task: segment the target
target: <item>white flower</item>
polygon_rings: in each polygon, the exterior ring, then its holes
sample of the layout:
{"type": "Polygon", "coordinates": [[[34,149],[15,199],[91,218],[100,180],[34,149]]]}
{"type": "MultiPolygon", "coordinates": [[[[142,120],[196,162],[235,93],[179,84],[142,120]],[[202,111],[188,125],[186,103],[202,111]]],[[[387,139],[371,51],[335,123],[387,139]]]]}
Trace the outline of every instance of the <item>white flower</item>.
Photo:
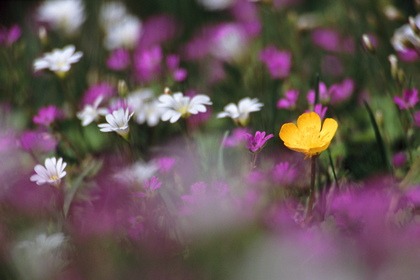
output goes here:
{"type": "Polygon", "coordinates": [[[172,95],[166,94],[161,95],[158,99],[160,103],[159,106],[165,109],[165,110],[161,118],[163,122],[164,121],[169,121],[174,124],[181,117],[187,117],[191,114],[197,114],[200,112],[206,112],[206,108],[205,105],[211,105],[212,103],[207,95],[200,94],[195,96],[192,98],[185,96],[181,92],[177,92],[172,95]]]}
{"type": "Polygon", "coordinates": [[[412,25],[406,24],[395,30],[393,37],[391,39],[391,43],[396,51],[404,52],[411,48],[420,49],[420,38],[419,34],[420,24],[420,13],[414,18],[412,18],[412,25]]]}
{"type": "Polygon", "coordinates": [[[28,280],[54,279],[54,277],[64,265],[64,260],[62,257],[62,250],[66,240],[65,236],[61,233],[57,233],[49,235],[43,233],[35,236],[31,236],[25,240],[16,243],[12,250],[12,260],[20,275],[19,279],[28,280]]]}
{"type": "Polygon", "coordinates": [[[86,126],[93,122],[93,121],[98,119],[100,115],[105,115],[108,113],[108,109],[104,108],[98,108],[99,104],[103,101],[103,96],[99,96],[95,101],[93,105],[89,104],[86,104],[82,111],[81,111],[77,113],[77,117],[82,121],[82,126],[86,126]]]}
{"type": "Polygon", "coordinates": [[[125,5],[121,2],[107,2],[102,4],[100,11],[99,19],[100,23],[105,30],[113,25],[114,25],[123,20],[123,19],[127,14],[127,10],[125,5]]]}
{"type": "Polygon", "coordinates": [[[142,24],[140,20],[135,16],[127,15],[120,21],[111,26],[106,29],[106,35],[104,40],[104,44],[105,48],[109,50],[113,50],[121,47],[131,49],[135,47],[139,39],[142,32],[142,24]]]}
{"type": "Polygon", "coordinates": [[[62,158],[58,158],[58,162],[55,157],[50,158],[45,158],[45,167],[39,164],[34,167],[34,169],[37,174],[31,176],[29,180],[34,181],[39,185],[47,183],[54,185],[55,187],[59,187],[61,180],[66,174],[65,168],[67,164],[66,162],[63,162],[62,158]]]}
{"type": "Polygon", "coordinates": [[[232,23],[225,23],[227,24],[220,25],[217,31],[211,41],[211,46],[210,50],[211,54],[220,59],[226,61],[230,61],[239,59],[244,53],[247,47],[248,47],[247,40],[244,30],[240,25],[232,23]]]}
{"type": "Polygon", "coordinates": [[[81,26],[85,19],[84,11],[84,7],[81,0],[68,0],[64,1],[60,0],[53,0],[49,1],[44,1],[41,5],[38,10],[38,19],[39,21],[48,23],[51,28],[55,30],[63,31],[65,35],[73,35],[81,26]]]}
{"type": "Polygon", "coordinates": [[[153,163],[137,162],[123,169],[114,174],[114,179],[121,181],[127,184],[138,184],[142,185],[147,180],[151,178],[159,169],[159,167],[153,163]]]}
{"type": "Polygon", "coordinates": [[[164,111],[164,109],[160,106],[160,102],[157,100],[152,100],[154,101],[147,102],[142,105],[141,110],[136,111],[135,114],[135,119],[138,124],[142,124],[147,122],[148,127],[153,127],[157,125],[159,122],[164,111]]]}
{"type": "Polygon", "coordinates": [[[152,127],[158,124],[162,114],[163,114],[164,110],[163,108],[159,106],[160,102],[153,98],[153,91],[147,88],[145,89],[141,89],[134,92],[130,94],[127,98],[127,102],[134,111],[134,116],[135,120],[138,124],[142,124],[146,122],[148,126],[152,127]]]}
{"type": "Polygon", "coordinates": [[[100,127],[100,131],[105,132],[115,132],[125,138],[128,135],[129,131],[129,127],[128,123],[134,112],[130,113],[129,114],[129,109],[124,110],[124,108],[120,107],[119,109],[112,112],[112,114],[108,114],[106,115],[106,119],[107,123],[99,124],[98,127],[100,127]]]}
{"type": "Polygon", "coordinates": [[[197,0],[198,4],[199,3],[205,8],[212,11],[215,10],[220,10],[225,9],[232,5],[237,0],[197,0]]]}
{"type": "Polygon", "coordinates": [[[233,119],[234,121],[239,123],[240,125],[245,126],[247,123],[249,119],[249,115],[251,112],[255,112],[260,111],[260,110],[263,105],[264,104],[257,102],[259,101],[257,98],[251,99],[249,97],[245,98],[244,98],[239,101],[238,106],[233,103],[228,104],[224,108],[224,112],[218,113],[217,118],[229,117],[233,119]]]}
{"type": "Polygon", "coordinates": [[[37,71],[43,69],[48,69],[60,75],[61,75],[70,70],[72,64],[78,62],[83,55],[83,53],[79,51],[75,53],[75,48],[72,44],[62,49],[55,49],[51,52],[44,54],[42,58],[39,58],[34,61],[34,70],[37,71]]]}

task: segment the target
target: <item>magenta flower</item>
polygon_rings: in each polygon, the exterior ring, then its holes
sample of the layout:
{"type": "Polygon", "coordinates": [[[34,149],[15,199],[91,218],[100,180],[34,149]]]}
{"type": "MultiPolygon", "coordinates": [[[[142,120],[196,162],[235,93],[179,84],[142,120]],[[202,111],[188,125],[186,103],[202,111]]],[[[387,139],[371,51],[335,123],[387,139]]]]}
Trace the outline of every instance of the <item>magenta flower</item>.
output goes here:
{"type": "Polygon", "coordinates": [[[281,51],[277,49],[274,45],[270,45],[261,51],[259,55],[260,60],[266,65],[272,78],[275,79],[280,79],[285,78],[290,75],[291,63],[291,59],[292,59],[290,51],[281,51]]]}
{"type": "Polygon", "coordinates": [[[95,84],[91,86],[86,90],[82,99],[82,104],[83,106],[87,104],[92,105],[93,105],[95,101],[98,97],[102,96],[104,100],[109,98],[117,94],[117,92],[115,88],[110,84],[106,82],[102,82],[102,83],[95,84]]]}
{"type": "Polygon", "coordinates": [[[333,104],[337,104],[342,102],[350,98],[354,90],[355,85],[354,84],[353,80],[349,78],[345,78],[341,83],[339,83],[331,85],[328,91],[329,91],[331,98],[331,103],[333,104]]]}
{"type": "Polygon", "coordinates": [[[155,193],[156,190],[160,188],[162,184],[157,177],[153,176],[150,180],[146,180],[143,185],[144,192],[137,192],[133,193],[134,196],[139,197],[153,197],[155,193]]]}
{"type": "Polygon", "coordinates": [[[130,62],[130,53],[125,49],[115,49],[107,59],[106,63],[108,68],[112,70],[118,71],[123,70],[129,66],[130,62]]]}
{"type": "Polygon", "coordinates": [[[1,28],[0,31],[0,45],[3,44],[7,45],[5,46],[9,46],[11,45],[19,39],[21,35],[21,29],[18,25],[14,25],[9,29],[5,28],[1,28]]]}
{"type": "Polygon", "coordinates": [[[56,147],[58,143],[58,139],[52,135],[47,132],[46,132],[27,131],[22,134],[20,140],[20,146],[26,151],[39,151],[43,153],[48,153],[54,150],[56,147]]]}
{"type": "MultiPolygon", "coordinates": [[[[330,95],[327,87],[325,83],[323,82],[319,82],[319,98],[318,102],[325,103],[327,103],[330,99],[330,95]]],[[[314,89],[312,89],[308,91],[307,98],[309,104],[314,104],[315,102],[315,97],[316,93],[314,89]]]]}
{"type": "Polygon", "coordinates": [[[392,158],[392,162],[393,166],[398,167],[396,168],[403,167],[407,161],[407,157],[405,153],[403,152],[399,152],[395,154],[394,154],[392,158]]]}
{"type": "Polygon", "coordinates": [[[402,97],[398,96],[395,96],[394,99],[394,103],[398,105],[399,109],[403,110],[404,109],[408,109],[412,108],[418,103],[419,99],[418,94],[418,90],[414,88],[412,89],[405,89],[402,97]]]}
{"type": "Polygon", "coordinates": [[[418,127],[420,127],[420,111],[418,111],[413,114],[414,124],[418,127]]]}
{"type": "Polygon", "coordinates": [[[158,45],[155,46],[148,49],[141,49],[136,52],[134,56],[134,64],[136,75],[139,80],[143,82],[149,82],[156,78],[160,74],[161,70],[161,62],[163,58],[162,48],[158,45]]]}
{"type": "Polygon", "coordinates": [[[316,45],[328,51],[334,52],[338,52],[353,53],[355,49],[355,44],[354,40],[350,37],[346,37],[344,38],[339,34],[337,30],[324,28],[320,28],[313,31],[311,35],[312,42],[316,45]]]}
{"type": "Polygon", "coordinates": [[[270,134],[266,136],[266,132],[263,132],[257,131],[254,136],[248,133],[245,133],[245,137],[246,141],[247,141],[246,146],[252,153],[256,153],[260,152],[263,147],[270,138],[274,137],[274,135],[270,134]]]}
{"type": "Polygon", "coordinates": [[[231,136],[228,136],[223,143],[224,147],[235,147],[241,145],[245,140],[245,134],[247,134],[249,130],[248,129],[243,127],[240,127],[233,130],[231,136]]]}
{"type": "Polygon", "coordinates": [[[53,105],[49,105],[49,106],[41,108],[38,112],[38,115],[34,116],[32,121],[36,124],[47,126],[51,125],[55,120],[60,119],[64,117],[63,113],[60,109],[53,105]]]}
{"type": "Polygon", "coordinates": [[[176,159],[171,157],[161,157],[156,160],[159,168],[159,172],[164,173],[166,173],[170,171],[173,167],[176,161],[176,159]]]}
{"type": "Polygon", "coordinates": [[[288,162],[279,162],[281,163],[275,165],[271,172],[271,177],[274,183],[276,183],[282,185],[290,185],[298,176],[298,169],[294,167],[288,162]]]}
{"type": "Polygon", "coordinates": [[[286,91],[285,96],[285,98],[280,99],[277,103],[277,108],[291,109],[295,108],[298,98],[299,94],[299,90],[293,89],[286,91]]]}

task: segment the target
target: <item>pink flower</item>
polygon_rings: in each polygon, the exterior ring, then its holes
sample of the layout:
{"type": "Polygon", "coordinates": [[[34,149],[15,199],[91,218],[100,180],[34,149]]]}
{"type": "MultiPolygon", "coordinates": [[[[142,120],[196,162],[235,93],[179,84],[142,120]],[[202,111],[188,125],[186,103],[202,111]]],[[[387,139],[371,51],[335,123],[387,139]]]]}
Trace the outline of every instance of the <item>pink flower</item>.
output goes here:
{"type": "Polygon", "coordinates": [[[106,63],[108,68],[112,70],[119,71],[124,69],[127,68],[130,63],[130,54],[127,50],[123,49],[115,49],[107,59],[106,63]]]}
{"type": "Polygon", "coordinates": [[[38,150],[43,153],[48,153],[54,150],[56,147],[58,143],[58,139],[57,139],[52,135],[47,132],[46,132],[27,131],[22,134],[20,140],[20,146],[26,151],[38,151],[38,150]]]}
{"type": "Polygon", "coordinates": [[[395,154],[394,155],[392,158],[392,164],[396,167],[403,167],[405,164],[407,160],[407,157],[405,153],[403,152],[399,152],[395,154]]]}
{"type": "Polygon", "coordinates": [[[354,83],[352,79],[348,78],[346,78],[340,83],[335,84],[331,85],[328,91],[329,91],[331,98],[331,104],[337,104],[342,102],[350,98],[354,90],[354,83]]]}
{"type": "Polygon", "coordinates": [[[254,136],[248,133],[245,133],[245,137],[246,141],[247,141],[246,146],[252,153],[256,153],[260,152],[263,147],[270,138],[274,137],[274,135],[270,134],[266,136],[266,132],[263,132],[257,131],[254,136]]]}
{"type": "Polygon", "coordinates": [[[153,197],[155,193],[156,190],[160,188],[162,184],[157,177],[153,176],[150,180],[146,180],[143,185],[144,192],[137,192],[133,193],[134,196],[139,197],[153,197]]]}
{"type": "Polygon", "coordinates": [[[82,105],[84,105],[88,104],[93,105],[95,101],[99,96],[103,96],[104,100],[109,98],[117,94],[117,92],[115,88],[110,84],[106,82],[102,82],[102,83],[95,84],[91,86],[86,90],[82,99],[82,105]]]}
{"type": "MultiPolygon", "coordinates": [[[[329,102],[330,98],[330,94],[326,85],[324,82],[319,82],[319,98],[318,102],[326,103],[329,102]]],[[[308,91],[307,98],[309,104],[314,104],[315,102],[315,97],[316,93],[314,89],[312,89],[308,91]]]]}
{"type": "Polygon", "coordinates": [[[248,129],[243,127],[240,127],[233,130],[231,136],[229,136],[225,139],[224,146],[225,147],[235,147],[241,145],[245,140],[245,134],[247,134],[249,130],[248,129]]]}
{"type": "Polygon", "coordinates": [[[270,45],[261,51],[259,55],[260,60],[265,63],[268,69],[270,74],[273,79],[280,79],[285,78],[290,75],[291,63],[291,53],[288,51],[281,51],[277,49],[274,45],[270,45]]]}
{"type": "Polygon", "coordinates": [[[278,184],[285,185],[289,185],[297,178],[298,174],[298,170],[292,166],[289,162],[280,162],[279,164],[275,165],[271,172],[271,177],[273,181],[274,182],[278,184]]]}
{"type": "Polygon", "coordinates": [[[134,56],[134,64],[136,75],[139,80],[143,82],[149,82],[156,78],[160,74],[161,70],[161,62],[163,58],[162,48],[158,45],[152,47],[147,49],[141,49],[136,52],[134,56]]]}
{"type": "Polygon", "coordinates": [[[324,108],[322,104],[315,104],[314,109],[313,111],[319,115],[321,119],[324,119],[326,112],[328,108],[325,106],[324,108]]]}
{"type": "Polygon", "coordinates": [[[176,161],[175,158],[169,157],[162,157],[157,159],[157,163],[159,167],[159,171],[162,173],[166,173],[170,171],[173,167],[176,161]]]}
{"type": "Polygon", "coordinates": [[[11,45],[19,39],[21,35],[21,29],[18,25],[14,24],[10,29],[8,29],[4,27],[0,29],[0,44],[4,44],[3,43],[7,46],[9,46],[11,45]]]}
{"type": "Polygon", "coordinates": [[[418,111],[413,114],[414,124],[418,127],[420,127],[420,111],[418,111]]]}
{"type": "Polygon", "coordinates": [[[285,96],[285,98],[280,99],[277,103],[277,108],[293,109],[296,105],[298,98],[299,94],[299,90],[293,89],[286,91],[285,96]]]}
{"type": "Polygon", "coordinates": [[[407,62],[413,62],[418,60],[419,59],[419,55],[415,49],[410,49],[408,48],[403,51],[398,51],[397,54],[400,60],[407,62]]]}
{"type": "Polygon", "coordinates": [[[36,124],[47,126],[51,125],[55,120],[60,119],[64,117],[63,113],[60,109],[53,105],[49,105],[49,106],[39,109],[38,113],[39,114],[33,117],[33,122],[36,124]]]}
{"type": "Polygon", "coordinates": [[[412,89],[405,89],[402,97],[398,96],[395,96],[394,99],[394,103],[398,105],[399,109],[403,110],[404,109],[408,109],[412,108],[418,103],[419,99],[418,94],[418,90],[414,88],[412,89]]]}
{"type": "Polygon", "coordinates": [[[354,40],[350,37],[346,37],[344,38],[339,34],[337,30],[333,29],[324,28],[320,28],[313,31],[311,35],[311,38],[314,44],[319,46],[328,51],[334,52],[338,52],[353,53],[355,49],[355,44],[354,40]]]}

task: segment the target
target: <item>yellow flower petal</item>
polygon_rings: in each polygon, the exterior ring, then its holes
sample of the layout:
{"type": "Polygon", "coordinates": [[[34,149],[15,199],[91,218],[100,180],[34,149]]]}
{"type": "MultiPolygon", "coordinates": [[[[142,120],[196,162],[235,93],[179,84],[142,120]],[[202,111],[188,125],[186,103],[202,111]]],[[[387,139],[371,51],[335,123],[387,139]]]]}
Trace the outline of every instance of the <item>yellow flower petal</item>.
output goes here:
{"type": "Polygon", "coordinates": [[[308,112],[310,113],[305,113],[298,117],[297,124],[297,128],[298,126],[299,130],[303,130],[307,128],[311,128],[311,130],[313,129],[317,131],[320,131],[321,129],[321,120],[318,114],[314,112],[308,112]]]}
{"type": "Polygon", "coordinates": [[[334,136],[338,127],[338,122],[331,118],[327,118],[324,122],[320,133],[320,137],[322,140],[323,141],[330,142],[334,136]]]}
{"type": "Polygon", "coordinates": [[[305,113],[300,116],[297,121],[297,126],[292,123],[287,123],[282,126],[279,133],[279,137],[283,140],[285,146],[292,150],[303,153],[308,157],[312,157],[317,156],[329,147],[330,143],[336,132],[338,125],[335,119],[327,118],[322,125],[321,123],[321,119],[318,114],[314,112],[305,113]],[[321,131],[321,124],[323,129],[321,131]]]}
{"type": "Polygon", "coordinates": [[[291,123],[287,123],[283,125],[282,126],[279,133],[279,135],[280,139],[286,143],[295,143],[297,138],[297,135],[299,135],[299,130],[297,126],[295,124],[291,123]]]}

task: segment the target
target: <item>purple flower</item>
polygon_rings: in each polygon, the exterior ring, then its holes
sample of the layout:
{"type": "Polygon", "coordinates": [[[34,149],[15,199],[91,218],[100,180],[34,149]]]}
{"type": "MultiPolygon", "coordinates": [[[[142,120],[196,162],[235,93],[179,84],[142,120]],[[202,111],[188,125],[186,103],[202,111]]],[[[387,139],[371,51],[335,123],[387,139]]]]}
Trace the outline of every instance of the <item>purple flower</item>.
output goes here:
{"type": "Polygon", "coordinates": [[[3,43],[8,46],[12,45],[15,42],[20,38],[21,34],[21,28],[17,25],[13,25],[9,30],[6,28],[2,28],[0,31],[0,44],[4,44],[3,43]]]}
{"type": "Polygon", "coordinates": [[[280,99],[277,103],[277,108],[293,109],[296,105],[298,98],[299,94],[299,90],[293,89],[286,91],[285,96],[285,98],[280,99]]]}
{"type": "Polygon", "coordinates": [[[149,82],[156,78],[160,74],[161,70],[161,62],[163,58],[162,48],[158,45],[157,45],[147,49],[142,49],[138,50],[134,56],[135,69],[136,75],[139,80],[143,82],[149,82]]]}
{"type": "Polygon", "coordinates": [[[245,137],[246,141],[247,141],[246,146],[250,151],[254,153],[258,153],[263,147],[267,141],[275,135],[271,134],[270,134],[266,136],[266,132],[263,132],[257,131],[254,136],[248,133],[245,133],[245,137]]]}
{"type": "Polygon", "coordinates": [[[407,62],[413,62],[418,60],[419,59],[419,55],[415,49],[411,49],[407,48],[406,50],[402,51],[398,51],[398,53],[397,53],[400,60],[407,62]]]}
{"type": "Polygon", "coordinates": [[[162,157],[157,159],[157,163],[159,167],[159,171],[162,173],[166,173],[170,171],[173,167],[176,161],[175,158],[169,157],[162,157]]]}
{"type": "Polygon", "coordinates": [[[47,126],[51,125],[56,119],[60,119],[64,117],[63,113],[60,109],[53,105],[49,105],[49,106],[39,109],[38,113],[39,114],[33,117],[33,122],[36,124],[47,126]]]}
{"type": "Polygon", "coordinates": [[[110,84],[106,82],[102,82],[102,83],[95,84],[91,86],[86,90],[82,99],[82,104],[83,106],[87,104],[92,105],[93,105],[95,101],[99,96],[103,96],[104,100],[109,98],[117,94],[117,92],[115,88],[110,84]]]}
{"type": "MultiPolygon", "coordinates": [[[[318,102],[327,103],[330,99],[330,95],[327,87],[325,83],[323,82],[319,82],[319,98],[318,102]]],[[[312,89],[308,91],[307,98],[309,104],[314,104],[315,102],[315,95],[316,93],[314,89],[312,89]]]]}
{"type": "Polygon", "coordinates": [[[420,111],[418,111],[413,114],[414,124],[418,127],[420,127],[420,111]]]}
{"type": "Polygon", "coordinates": [[[288,51],[282,51],[278,50],[275,46],[271,45],[261,51],[259,55],[260,60],[265,63],[268,69],[270,74],[273,79],[280,79],[285,78],[289,75],[291,67],[291,53],[288,51]]]}
{"type": "Polygon", "coordinates": [[[318,114],[322,120],[323,119],[324,119],[326,112],[328,108],[325,106],[324,108],[322,104],[315,104],[314,108],[314,112],[318,114]]]}
{"type": "Polygon", "coordinates": [[[418,90],[414,88],[412,89],[405,89],[402,97],[398,96],[395,96],[394,99],[394,103],[398,105],[399,109],[403,110],[404,109],[408,109],[412,108],[418,103],[419,99],[418,94],[418,90]]]}
{"type": "Polygon", "coordinates": [[[230,136],[226,138],[224,143],[224,147],[235,147],[241,145],[245,140],[245,134],[247,134],[249,130],[248,129],[243,127],[240,127],[233,130],[231,136],[230,136]]]}
{"type": "Polygon", "coordinates": [[[392,158],[392,164],[396,167],[403,167],[405,164],[407,160],[407,157],[405,153],[403,152],[397,152],[392,158]]]}
{"type": "Polygon", "coordinates": [[[20,140],[20,144],[22,148],[26,151],[31,151],[38,150],[43,153],[48,153],[54,150],[58,144],[58,140],[52,135],[47,132],[27,131],[22,134],[20,140]]]}
{"type": "Polygon", "coordinates": [[[273,181],[274,182],[281,185],[289,185],[297,178],[298,174],[298,170],[292,166],[289,162],[280,162],[279,164],[275,165],[271,172],[271,177],[273,181]]]}
{"type": "Polygon", "coordinates": [[[187,70],[183,68],[180,68],[176,69],[173,73],[173,79],[178,82],[182,82],[183,81],[187,78],[188,74],[187,70]]]}
{"type": "Polygon", "coordinates": [[[108,68],[112,70],[119,71],[125,69],[130,63],[130,53],[125,49],[115,49],[107,59],[106,63],[108,68]]]}
{"type": "Polygon", "coordinates": [[[153,197],[155,193],[156,190],[160,188],[162,184],[157,177],[153,176],[150,180],[146,180],[143,185],[144,192],[137,192],[133,193],[134,196],[139,197],[153,197]]]}
{"type": "Polygon", "coordinates": [[[346,78],[340,83],[335,84],[331,85],[328,91],[329,91],[331,98],[331,103],[333,104],[337,104],[342,102],[350,98],[354,90],[354,83],[352,79],[348,78],[346,78]]]}
{"type": "Polygon", "coordinates": [[[332,29],[317,29],[312,32],[311,37],[312,40],[314,44],[319,46],[326,50],[334,52],[338,52],[340,49],[340,36],[338,32],[336,30],[332,29]]]}
{"type": "Polygon", "coordinates": [[[141,37],[138,45],[140,49],[149,49],[155,46],[155,45],[159,45],[165,42],[175,38],[179,33],[179,25],[175,18],[169,15],[156,15],[150,17],[144,21],[143,26],[143,33],[141,37]]]}

